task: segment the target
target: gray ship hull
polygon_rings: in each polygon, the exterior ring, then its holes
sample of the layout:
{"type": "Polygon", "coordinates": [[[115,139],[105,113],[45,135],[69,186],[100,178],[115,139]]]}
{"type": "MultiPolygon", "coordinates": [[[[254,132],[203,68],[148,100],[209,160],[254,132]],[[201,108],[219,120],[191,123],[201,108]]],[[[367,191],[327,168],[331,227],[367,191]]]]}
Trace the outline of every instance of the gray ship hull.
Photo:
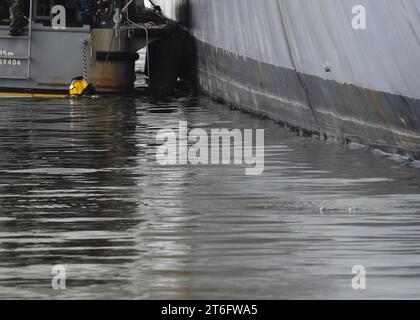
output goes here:
{"type": "Polygon", "coordinates": [[[249,0],[212,1],[198,0],[185,1],[159,0],[159,4],[165,13],[184,24],[196,41],[198,78],[201,89],[236,106],[271,117],[307,131],[358,142],[389,152],[402,154],[416,159],[420,158],[420,73],[420,3],[413,0],[278,0],[253,1],[249,0]],[[366,30],[355,30],[352,25],[353,7],[362,4],[366,9],[366,30]]]}

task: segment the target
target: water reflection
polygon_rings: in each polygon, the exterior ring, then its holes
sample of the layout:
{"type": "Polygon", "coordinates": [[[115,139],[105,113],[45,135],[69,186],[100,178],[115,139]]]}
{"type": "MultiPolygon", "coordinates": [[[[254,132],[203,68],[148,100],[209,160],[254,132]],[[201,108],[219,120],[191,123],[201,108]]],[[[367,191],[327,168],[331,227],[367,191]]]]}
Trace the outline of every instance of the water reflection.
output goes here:
{"type": "Polygon", "coordinates": [[[299,137],[270,121],[232,110],[204,98],[187,96],[161,101],[136,96],[73,100],[0,100],[0,298],[252,298],[348,298],[419,297],[420,265],[420,202],[418,169],[371,154],[356,146],[344,147],[335,143],[299,137]],[[266,169],[261,177],[245,177],[244,168],[231,166],[197,166],[161,167],[155,162],[156,134],[161,128],[178,128],[178,121],[188,121],[191,128],[266,128],[266,169]],[[368,271],[368,291],[358,293],[351,288],[351,268],[357,264],[365,265],[368,271]],[[51,267],[57,263],[67,267],[67,290],[58,292],[51,289],[51,267]]]}

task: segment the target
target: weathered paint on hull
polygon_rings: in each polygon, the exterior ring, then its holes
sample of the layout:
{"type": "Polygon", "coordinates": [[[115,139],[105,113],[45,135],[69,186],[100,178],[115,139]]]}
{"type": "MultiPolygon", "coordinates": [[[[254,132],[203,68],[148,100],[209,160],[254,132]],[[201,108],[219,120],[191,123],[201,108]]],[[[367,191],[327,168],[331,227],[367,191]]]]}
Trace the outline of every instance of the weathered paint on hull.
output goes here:
{"type": "Polygon", "coordinates": [[[420,100],[412,99],[405,97],[363,88],[348,84],[340,85],[336,82],[309,75],[300,74],[310,94],[311,103],[315,111],[316,121],[310,107],[304,103],[306,98],[299,86],[296,74],[293,70],[278,67],[248,58],[244,59],[229,53],[221,51],[211,46],[199,43],[198,47],[201,56],[206,56],[206,65],[200,64],[199,75],[200,86],[204,91],[246,110],[262,114],[274,119],[286,122],[290,125],[323,135],[338,137],[342,139],[362,143],[392,153],[400,153],[415,159],[420,159],[420,136],[418,132],[420,116],[420,100]],[[228,79],[216,71],[222,65],[228,65],[231,73],[228,79]],[[270,85],[265,85],[260,81],[261,77],[270,85]],[[249,77],[257,73],[259,77],[249,77]],[[211,69],[207,64],[213,65],[211,69]]]}
{"type": "Polygon", "coordinates": [[[199,84],[203,90],[240,107],[256,112],[262,113],[304,129],[359,142],[391,152],[396,152],[420,159],[420,73],[420,2],[413,0],[277,0],[254,1],[250,0],[210,1],[200,0],[180,1],[159,0],[159,4],[167,14],[180,21],[184,21],[197,42],[199,84]],[[367,30],[356,31],[352,27],[352,7],[361,4],[367,8],[367,30]],[[332,72],[325,72],[325,63],[330,66],[332,72]]]}

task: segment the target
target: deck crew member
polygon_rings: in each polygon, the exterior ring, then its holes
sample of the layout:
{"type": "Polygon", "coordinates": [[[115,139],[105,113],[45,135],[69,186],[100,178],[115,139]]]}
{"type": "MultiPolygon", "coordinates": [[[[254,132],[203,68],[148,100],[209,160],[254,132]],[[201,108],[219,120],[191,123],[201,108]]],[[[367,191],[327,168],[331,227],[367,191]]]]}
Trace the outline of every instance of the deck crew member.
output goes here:
{"type": "Polygon", "coordinates": [[[10,35],[14,36],[18,36],[22,34],[23,29],[27,22],[24,16],[24,9],[23,0],[9,0],[3,1],[0,5],[0,18],[1,22],[10,21],[10,35]]]}

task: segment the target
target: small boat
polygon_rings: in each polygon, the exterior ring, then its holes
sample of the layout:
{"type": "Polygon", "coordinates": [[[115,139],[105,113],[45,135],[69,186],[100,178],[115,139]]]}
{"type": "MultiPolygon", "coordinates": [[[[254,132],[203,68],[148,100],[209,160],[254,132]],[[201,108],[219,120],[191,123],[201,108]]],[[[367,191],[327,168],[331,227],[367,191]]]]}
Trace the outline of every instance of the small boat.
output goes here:
{"type": "Polygon", "coordinates": [[[99,1],[71,0],[64,1],[54,0],[17,0],[22,2],[20,15],[25,19],[24,23],[25,27],[17,34],[11,31],[13,15],[1,20],[0,31],[0,96],[7,97],[13,96],[22,97],[61,97],[69,95],[69,88],[94,88],[96,93],[119,93],[133,90],[135,78],[135,63],[138,58],[138,51],[146,47],[155,40],[171,33],[173,25],[156,10],[145,8],[143,0],[105,0],[99,1]],[[82,1],[89,3],[88,9],[79,7],[82,1]],[[81,87],[76,83],[81,82],[81,87]]]}

